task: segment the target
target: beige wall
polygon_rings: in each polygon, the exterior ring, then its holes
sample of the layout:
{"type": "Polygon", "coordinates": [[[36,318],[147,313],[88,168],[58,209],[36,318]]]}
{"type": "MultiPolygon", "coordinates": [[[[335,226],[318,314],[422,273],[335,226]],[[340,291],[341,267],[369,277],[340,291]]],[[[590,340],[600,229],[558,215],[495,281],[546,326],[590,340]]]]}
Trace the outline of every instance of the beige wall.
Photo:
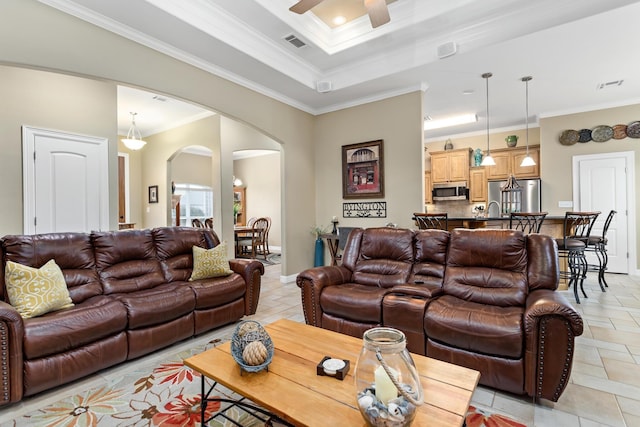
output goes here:
{"type": "MultiPolygon", "coordinates": [[[[114,84],[90,79],[83,79],[52,73],[47,73],[4,66],[0,65],[0,160],[0,181],[3,187],[3,202],[0,206],[0,236],[8,234],[19,234],[23,232],[22,161],[22,125],[106,138],[112,141],[116,138],[116,88],[114,84]]],[[[116,192],[109,195],[111,228],[117,227],[118,205],[116,192]]],[[[116,167],[116,146],[111,146],[109,150],[110,156],[110,167],[116,167]]],[[[109,183],[111,188],[117,188],[117,175],[111,175],[109,183]]]]}
{"type": "MultiPolygon", "coordinates": [[[[338,226],[361,226],[365,227],[382,226],[390,222],[395,223],[402,227],[413,226],[410,219],[412,211],[422,211],[423,205],[423,157],[422,114],[422,92],[416,92],[318,116],[316,121],[315,140],[315,161],[316,175],[315,192],[317,193],[316,222],[311,218],[306,219],[306,238],[309,247],[313,246],[313,237],[310,231],[314,225],[328,226],[333,216],[337,216],[340,222],[338,226]],[[342,145],[371,141],[381,139],[384,143],[385,198],[371,199],[342,199],[342,145]],[[342,202],[385,201],[387,205],[387,218],[342,218],[342,202]]],[[[304,190],[313,192],[313,187],[304,190]]]]}
{"type": "Polygon", "coordinates": [[[212,181],[211,164],[211,157],[208,156],[181,152],[171,161],[171,181],[178,183],[187,183],[207,186],[211,186],[212,181]]]}
{"type": "Polygon", "coordinates": [[[246,191],[247,218],[256,217],[272,217],[272,226],[269,236],[269,247],[281,247],[281,207],[280,152],[275,152],[271,154],[234,161],[234,171],[237,177],[241,178],[246,191]]]}
{"type": "MultiPolygon", "coordinates": [[[[306,113],[157,52],[60,12],[34,0],[4,0],[0,17],[0,63],[59,71],[65,73],[91,77],[100,80],[122,83],[193,102],[254,127],[282,144],[284,149],[282,169],[292,183],[284,187],[283,199],[298,199],[296,205],[284,203],[283,221],[286,225],[283,245],[294,248],[283,261],[283,274],[289,276],[312,265],[312,248],[297,248],[299,241],[306,238],[309,219],[315,217],[315,194],[305,191],[315,183],[313,165],[302,159],[313,159],[313,117],[306,113]]],[[[105,130],[98,133],[110,139],[110,176],[113,229],[117,223],[117,162],[115,86],[111,83],[100,83],[112,87],[112,103],[108,113],[103,114],[105,130]]],[[[141,192],[145,193],[148,185],[159,184],[161,201],[167,193],[166,174],[156,165],[166,163],[178,146],[152,154],[142,161],[142,169],[151,172],[143,178],[141,192]]],[[[221,156],[214,160],[222,180],[220,187],[222,203],[231,203],[231,160],[224,157],[224,149],[221,156]]],[[[21,208],[16,208],[3,220],[6,233],[19,233],[22,229],[16,215],[21,216],[21,208]]],[[[141,219],[144,224],[160,223],[164,209],[161,202],[141,219]]],[[[13,166],[1,172],[3,182],[22,182],[13,166]]],[[[84,109],[67,115],[54,125],[63,121],[83,124],[84,109]]],[[[233,239],[233,222],[231,218],[223,222],[222,238],[233,239]]],[[[21,205],[20,189],[5,200],[5,204],[21,205]]],[[[72,92],[68,90],[61,99],[68,99],[72,92]]],[[[84,133],[96,134],[95,130],[85,128],[84,133]]],[[[13,153],[14,161],[20,158],[18,154],[13,153]]]]}

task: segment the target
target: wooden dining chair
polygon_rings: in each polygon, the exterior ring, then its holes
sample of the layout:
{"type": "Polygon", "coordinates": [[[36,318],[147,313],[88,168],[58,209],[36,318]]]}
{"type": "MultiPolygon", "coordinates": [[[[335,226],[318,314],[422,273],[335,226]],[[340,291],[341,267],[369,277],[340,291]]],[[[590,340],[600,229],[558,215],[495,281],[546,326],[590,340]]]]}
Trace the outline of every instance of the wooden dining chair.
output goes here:
{"type": "Polygon", "coordinates": [[[191,219],[192,227],[200,228],[204,228],[204,225],[201,220],[200,220],[196,218],[191,219]]]}
{"type": "Polygon", "coordinates": [[[543,222],[548,213],[544,212],[522,213],[524,212],[517,213],[511,212],[509,222],[509,228],[522,231],[527,234],[535,233],[539,233],[543,222]]]}
{"type": "Polygon", "coordinates": [[[237,252],[242,255],[250,255],[251,258],[256,258],[257,255],[262,255],[266,261],[267,255],[265,241],[265,237],[268,226],[268,220],[265,218],[257,218],[254,222],[250,232],[243,236],[239,236],[236,243],[238,248],[237,252]]]}
{"type": "Polygon", "coordinates": [[[213,218],[206,218],[204,224],[205,228],[212,229],[213,229],[213,218]]]}
{"type": "Polygon", "coordinates": [[[414,213],[412,218],[415,222],[419,229],[433,229],[448,230],[448,213],[414,213]]]}

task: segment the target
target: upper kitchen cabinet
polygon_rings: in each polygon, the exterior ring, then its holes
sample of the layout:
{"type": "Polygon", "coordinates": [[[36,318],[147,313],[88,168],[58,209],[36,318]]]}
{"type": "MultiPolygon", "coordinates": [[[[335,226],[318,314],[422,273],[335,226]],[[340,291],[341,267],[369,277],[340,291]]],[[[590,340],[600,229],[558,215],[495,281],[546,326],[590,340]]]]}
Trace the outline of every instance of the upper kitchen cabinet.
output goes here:
{"type": "Polygon", "coordinates": [[[442,151],[431,153],[431,173],[432,183],[443,183],[461,181],[469,181],[470,157],[472,152],[471,148],[442,151]]]}
{"type": "Polygon", "coordinates": [[[512,148],[491,150],[491,154],[496,164],[495,166],[487,167],[487,180],[502,180],[507,179],[511,174],[518,178],[539,178],[539,145],[534,146],[529,146],[529,153],[536,163],[534,166],[530,166],[524,167],[520,166],[522,160],[526,155],[527,148],[512,148]]]}

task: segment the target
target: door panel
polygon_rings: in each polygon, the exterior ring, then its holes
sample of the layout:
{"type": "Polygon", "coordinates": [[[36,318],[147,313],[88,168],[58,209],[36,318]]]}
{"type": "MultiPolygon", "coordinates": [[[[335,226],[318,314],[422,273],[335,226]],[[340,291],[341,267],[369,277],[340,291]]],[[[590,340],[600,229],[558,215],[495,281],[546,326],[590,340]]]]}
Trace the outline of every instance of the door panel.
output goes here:
{"type": "MultiPolygon", "coordinates": [[[[613,218],[607,233],[608,272],[623,273],[629,272],[627,255],[628,251],[627,228],[627,183],[626,174],[627,162],[624,157],[615,157],[611,158],[598,158],[582,159],[578,161],[579,167],[579,209],[583,211],[597,211],[601,212],[592,230],[592,235],[602,235],[603,225],[610,210],[614,209],[619,213],[613,218]]],[[[589,263],[597,264],[596,255],[589,253],[589,263]]]]}
{"type": "Polygon", "coordinates": [[[105,139],[25,127],[23,133],[25,220],[25,234],[57,232],[89,232],[95,230],[104,230],[109,228],[108,211],[108,201],[107,140],[105,139]]]}

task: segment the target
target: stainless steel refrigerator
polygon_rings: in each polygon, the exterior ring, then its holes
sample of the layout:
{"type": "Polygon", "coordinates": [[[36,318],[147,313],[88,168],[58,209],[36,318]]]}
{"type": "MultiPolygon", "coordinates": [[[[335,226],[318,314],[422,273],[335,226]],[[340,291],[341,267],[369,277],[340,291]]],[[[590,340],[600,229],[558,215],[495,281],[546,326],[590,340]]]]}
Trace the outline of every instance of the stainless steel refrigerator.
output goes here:
{"type": "MultiPolygon", "coordinates": [[[[541,211],[541,183],[540,179],[517,179],[517,183],[522,189],[521,212],[537,212],[541,211]]],[[[501,217],[500,213],[502,204],[501,195],[502,195],[501,188],[507,183],[506,179],[505,181],[489,181],[488,184],[488,208],[487,217],[501,217]],[[496,201],[497,203],[491,203],[491,201],[496,201]]]]}

